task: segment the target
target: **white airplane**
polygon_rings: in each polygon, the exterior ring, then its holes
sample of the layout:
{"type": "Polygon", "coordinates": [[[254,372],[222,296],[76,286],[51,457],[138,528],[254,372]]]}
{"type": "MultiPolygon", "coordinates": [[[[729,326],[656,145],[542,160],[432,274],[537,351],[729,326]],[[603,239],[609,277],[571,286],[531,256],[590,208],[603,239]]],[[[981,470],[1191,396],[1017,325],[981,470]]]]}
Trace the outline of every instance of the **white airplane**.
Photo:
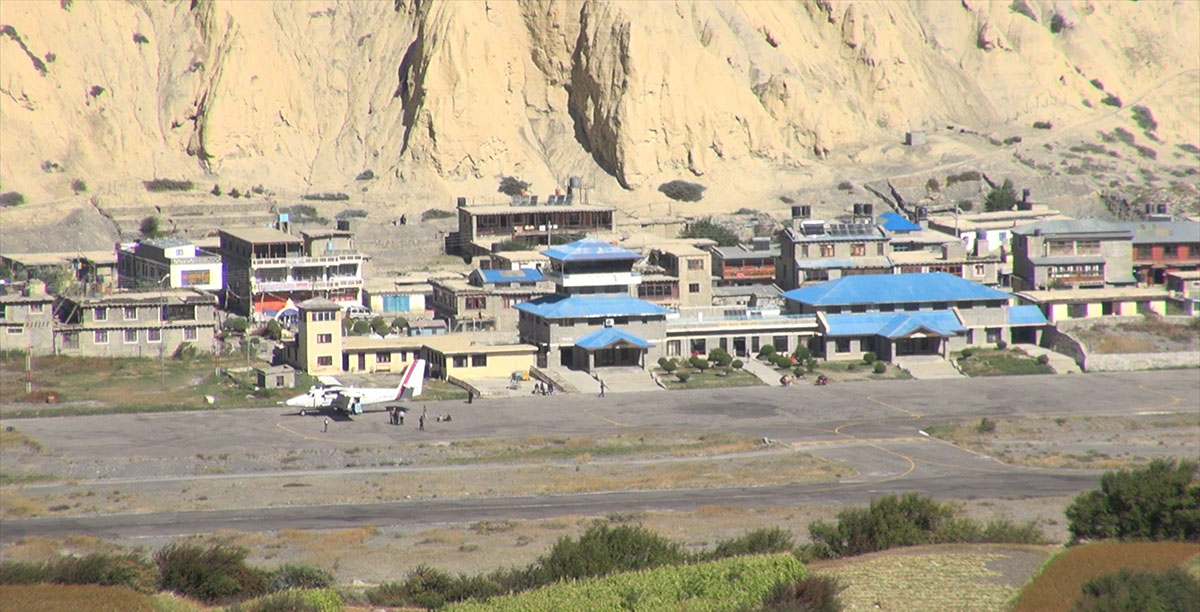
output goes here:
{"type": "Polygon", "coordinates": [[[307,393],[287,399],[284,405],[300,408],[299,415],[304,416],[311,410],[331,409],[347,417],[364,413],[363,405],[397,401],[421,395],[423,386],[426,363],[425,359],[416,359],[406,369],[400,383],[396,388],[373,388],[345,386],[334,377],[318,377],[320,384],[313,386],[307,393]]]}

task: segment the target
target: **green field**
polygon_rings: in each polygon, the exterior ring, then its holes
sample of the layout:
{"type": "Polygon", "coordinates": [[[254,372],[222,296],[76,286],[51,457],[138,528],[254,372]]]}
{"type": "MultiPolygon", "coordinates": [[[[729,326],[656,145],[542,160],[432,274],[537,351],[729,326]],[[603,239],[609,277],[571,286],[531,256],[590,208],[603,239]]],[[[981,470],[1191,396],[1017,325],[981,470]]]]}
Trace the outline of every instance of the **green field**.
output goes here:
{"type": "Polygon", "coordinates": [[[1029,375],[1036,374],[1054,374],[1055,372],[1051,366],[1039,363],[1033,358],[1018,349],[972,349],[970,357],[957,356],[957,363],[965,375],[971,376],[1029,375]]]}

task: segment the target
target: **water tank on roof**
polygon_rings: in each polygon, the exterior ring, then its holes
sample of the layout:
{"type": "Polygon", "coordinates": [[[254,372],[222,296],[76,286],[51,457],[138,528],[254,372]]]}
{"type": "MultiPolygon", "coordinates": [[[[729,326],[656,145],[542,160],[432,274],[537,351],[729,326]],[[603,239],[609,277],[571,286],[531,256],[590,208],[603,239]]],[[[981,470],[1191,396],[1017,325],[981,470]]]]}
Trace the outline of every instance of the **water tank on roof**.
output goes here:
{"type": "Polygon", "coordinates": [[[581,177],[577,176],[570,176],[568,184],[569,188],[574,189],[578,189],[582,187],[581,177]]]}

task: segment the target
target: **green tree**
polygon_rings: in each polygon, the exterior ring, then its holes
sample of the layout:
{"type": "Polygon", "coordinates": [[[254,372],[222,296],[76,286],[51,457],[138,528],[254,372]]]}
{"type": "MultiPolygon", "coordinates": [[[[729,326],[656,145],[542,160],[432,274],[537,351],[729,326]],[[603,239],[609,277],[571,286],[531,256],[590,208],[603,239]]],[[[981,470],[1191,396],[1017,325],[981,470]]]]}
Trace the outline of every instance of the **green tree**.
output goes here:
{"type": "Polygon", "coordinates": [[[687,225],[679,235],[680,238],[691,239],[712,239],[720,246],[736,246],[739,242],[737,235],[727,228],[716,223],[710,218],[703,218],[687,225]]]}
{"type": "Polygon", "coordinates": [[[1122,612],[1136,610],[1140,612],[1168,612],[1193,610],[1200,600],[1200,580],[1177,567],[1164,572],[1134,572],[1128,569],[1094,578],[1083,585],[1081,595],[1072,608],[1071,612],[1122,612]]]}
{"type": "Polygon", "coordinates": [[[246,332],[249,326],[247,321],[245,318],[238,316],[231,316],[224,322],[224,329],[230,331],[242,333],[246,332]]]}
{"type": "Polygon", "coordinates": [[[382,316],[375,316],[370,323],[372,333],[382,336],[386,336],[392,330],[391,326],[386,322],[382,316]]]}
{"type": "Polygon", "coordinates": [[[277,341],[281,339],[282,335],[282,327],[278,321],[271,319],[266,326],[266,336],[277,341]]]}
{"type": "Polygon", "coordinates": [[[139,225],[139,231],[144,237],[151,238],[161,235],[160,219],[156,216],[151,215],[144,218],[139,225]]]}
{"type": "Polygon", "coordinates": [[[85,181],[77,178],[72,181],[71,186],[73,192],[77,195],[88,191],[88,187],[85,181]]]}
{"type": "Polygon", "coordinates": [[[732,368],[736,370],[741,370],[744,366],[744,362],[740,359],[734,359],[731,363],[732,368]]]}
{"type": "Polygon", "coordinates": [[[694,356],[689,359],[690,365],[694,368],[702,372],[706,371],[710,366],[710,362],[702,356],[694,356]]]}
{"type": "Polygon", "coordinates": [[[599,524],[588,529],[577,541],[568,536],[561,537],[547,555],[539,559],[540,582],[544,584],[565,580],[607,575],[615,572],[634,571],[684,562],[688,556],[679,544],[666,539],[640,526],[622,525],[615,527],[599,524]]]}
{"type": "Polygon", "coordinates": [[[393,319],[390,326],[394,329],[403,329],[409,327],[409,322],[406,317],[398,316],[393,319]]]}
{"type": "Polygon", "coordinates": [[[1017,202],[1017,196],[1014,185],[1011,180],[1006,178],[1000,186],[992,189],[987,195],[985,199],[985,210],[989,212],[1005,211],[1012,210],[1015,206],[1017,202]]]}
{"type": "Polygon", "coordinates": [[[501,179],[499,186],[498,192],[511,196],[515,196],[520,195],[531,187],[531,183],[522,180],[514,176],[506,176],[501,179]]]}
{"type": "Polygon", "coordinates": [[[1195,541],[1200,538],[1200,487],[1194,479],[1197,462],[1156,459],[1144,468],[1107,472],[1101,477],[1100,489],[1079,494],[1065,511],[1072,540],[1116,538],[1131,539],[1195,541]]]}
{"type": "Polygon", "coordinates": [[[657,189],[668,197],[676,201],[695,202],[700,201],[703,197],[703,193],[707,188],[703,185],[680,180],[673,180],[662,184],[657,189]]]}
{"type": "Polygon", "coordinates": [[[358,320],[353,322],[351,329],[352,335],[364,335],[369,334],[372,330],[372,323],[366,320],[358,320]]]}

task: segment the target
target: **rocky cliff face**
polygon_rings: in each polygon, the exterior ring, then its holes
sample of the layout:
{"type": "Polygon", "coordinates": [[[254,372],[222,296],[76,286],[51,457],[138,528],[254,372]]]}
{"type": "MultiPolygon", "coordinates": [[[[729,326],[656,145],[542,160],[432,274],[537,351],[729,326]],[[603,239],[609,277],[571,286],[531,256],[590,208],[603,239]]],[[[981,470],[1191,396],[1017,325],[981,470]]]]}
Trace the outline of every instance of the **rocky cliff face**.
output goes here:
{"type": "MultiPolygon", "coordinates": [[[[1098,102],[1110,92],[1130,103],[1180,74],[1194,85],[1200,61],[1200,10],[1195,2],[1002,1],[645,2],[558,0],[245,2],[233,0],[95,2],[14,0],[0,4],[0,191],[21,191],[31,202],[70,197],[72,180],[85,179],[93,193],[142,193],[140,181],[154,177],[185,178],[232,187],[262,184],[283,194],[343,190],[361,198],[392,199],[403,193],[439,198],[455,194],[494,194],[497,175],[519,175],[544,191],[577,173],[605,194],[649,195],[661,181],[691,176],[712,186],[756,182],[776,187],[784,176],[820,176],[821,167],[872,143],[898,140],[907,128],[939,129],[948,122],[984,131],[1041,120],[1081,121],[1105,109],[1098,102]],[[376,179],[355,180],[367,168],[376,179]]],[[[1182,101],[1164,95],[1154,109],[1163,139],[1196,144],[1200,125],[1194,96],[1182,101]]]]}

